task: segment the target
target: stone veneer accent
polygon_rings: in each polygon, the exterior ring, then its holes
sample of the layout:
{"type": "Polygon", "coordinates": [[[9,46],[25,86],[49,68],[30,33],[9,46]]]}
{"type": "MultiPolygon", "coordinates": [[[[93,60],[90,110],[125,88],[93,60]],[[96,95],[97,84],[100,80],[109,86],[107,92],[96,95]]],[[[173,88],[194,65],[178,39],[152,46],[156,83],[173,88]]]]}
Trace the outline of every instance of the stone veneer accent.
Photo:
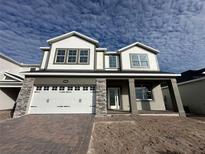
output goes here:
{"type": "Polygon", "coordinates": [[[107,114],[107,100],[106,85],[106,79],[102,78],[97,78],[96,81],[96,113],[97,115],[102,114],[107,114]]]}
{"type": "Polygon", "coordinates": [[[36,78],[30,78],[26,77],[23,82],[23,84],[18,96],[16,103],[15,111],[14,112],[14,116],[12,117],[16,118],[14,117],[19,117],[26,114],[27,107],[31,96],[33,86],[35,79],[36,78]]]}

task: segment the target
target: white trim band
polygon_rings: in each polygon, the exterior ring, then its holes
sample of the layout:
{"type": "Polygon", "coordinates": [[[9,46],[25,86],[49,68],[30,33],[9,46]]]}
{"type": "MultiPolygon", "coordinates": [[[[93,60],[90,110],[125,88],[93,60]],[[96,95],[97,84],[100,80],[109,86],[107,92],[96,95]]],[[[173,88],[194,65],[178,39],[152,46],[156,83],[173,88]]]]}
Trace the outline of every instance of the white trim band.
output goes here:
{"type": "Polygon", "coordinates": [[[167,74],[163,73],[159,74],[155,73],[74,73],[70,72],[70,73],[67,72],[63,73],[47,72],[28,72],[26,73],[22,73],[25,75],[31,75],[46,76],[50,75],[51,77],[52,75],[59,76],[103,76],[101,77],[106,76],[115,76],[115,77],[119,76],[134,77],[132,76],[140,77],[144,76],[157,77],[174,77],[181,76],[181,74],[167,74]]]}

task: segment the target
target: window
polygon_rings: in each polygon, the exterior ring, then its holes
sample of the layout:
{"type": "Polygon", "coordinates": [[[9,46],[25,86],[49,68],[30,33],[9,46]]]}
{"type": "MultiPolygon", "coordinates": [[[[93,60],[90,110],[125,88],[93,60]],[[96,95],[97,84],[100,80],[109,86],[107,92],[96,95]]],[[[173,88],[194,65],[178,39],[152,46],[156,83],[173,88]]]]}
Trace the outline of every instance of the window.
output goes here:
{"type": "Polygon", "coordinates": [[[79,91],[80,90],[80,86],[75,86],[75,91],[79,91]]]}
{"type": "Polygon", "coordinates": [[[131,66],[134,67],[148,67],[148,65],[149,67],[148,58],[147,54],[130,54],[131,60],[131,66]]]}
{"type": "Polygon", "coordinates": [[[43,88],[41,86],[37,86],[36,89],[38,91],[39,91],[43,88]]]}
{"type": "Polygon", "coordinates": [[[73,89],[73,87],[72,86],[68,86],[68,91],[72,91],[73,89]]]}
{"type": "Polygon", "coordinates": [[[50,90],[49,89],[49,86],[44,86],[43,90],[46,91],[50,90]]]}
{"type": "Polygon", "coordinates": [[[136,91],[136,99],[147,100],[152,99],[152,91],[150,86],[142,85],[137,85],[135,89],[136,91]]]}
{"type": "Polygon", "coordinates": [[[55,63],[65,63],[70,64],[68,63],[73,64],[71,63],[76,64],[88,64],[89,58],[89,49],[57,49],[55,60],[55,63]]]}
{"type": "Polygon", "coordinates": [[[83,91],[87,91],[88,90],[88,86],[83,86],[83,91]]]}
{"type": "Polygon", "coordinates": [[[109,56],[109,68],[117,68],[117,56],[109,56]]]}
{"type": "Polygon", "coordinates": [[[64,86],[60,86],[59,89],[60,91],[64,91],[65,87],[64,86]]]}
{"type": "Polygon", "coordinates": [[[64,63],[65,61],[65,57],[66,51],[62,49],[58,49],[57,52],[56,59],[56,63],[64,63]]]}
{"type": "Polygon", "coordinates": [[[53,86],[52,89],[53,91],[57,91],[57,86],[53,86]]]}
{"type": "Polygon", "coordinates": [[[88,50],[79,50],[79,54],[80,52],[79,57],[79,63],[88,63],[88,50]]]}
{"type": "Polygon", "coordinates": [[[77,50],[68,50],[68,57],[67,62],[70,63],[76,63],[77,57],[77,50]]]}
{"type": "Polygon", "coordinates": [[[91,86],[90,89],[91,91],[95,91],[95,86],[91,86]]]}

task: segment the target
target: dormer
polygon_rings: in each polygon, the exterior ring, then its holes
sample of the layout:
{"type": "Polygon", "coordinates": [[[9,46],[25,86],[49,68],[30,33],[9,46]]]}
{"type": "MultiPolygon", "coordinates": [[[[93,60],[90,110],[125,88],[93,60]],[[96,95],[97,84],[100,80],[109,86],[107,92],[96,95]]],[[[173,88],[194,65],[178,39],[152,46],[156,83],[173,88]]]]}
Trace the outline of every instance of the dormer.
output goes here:
{"type": "Polygon", "coordinates": [[[80,33],[73,31],[74,32],[67,33],[63,35],[47,40],[47,42],[50,46],[50,48],[46,47],[41,48],[41,49],[44,53],[43,59],[42,60],[41,69],[54,70],[94,70],[95,66],[94,62],[95,54],[95,49],[98,45],[98,41],[84,35],[80,33]]]}
{"type": "Polygon", "coordinates": [[[155,49],[138,42],[133,43],[125,47],[118,50],[118,52],[120,52],[121,70],[124,71],[159,71],[160,69],[158,63],[157,55],[159,52],[159,51],[155,49]]]}

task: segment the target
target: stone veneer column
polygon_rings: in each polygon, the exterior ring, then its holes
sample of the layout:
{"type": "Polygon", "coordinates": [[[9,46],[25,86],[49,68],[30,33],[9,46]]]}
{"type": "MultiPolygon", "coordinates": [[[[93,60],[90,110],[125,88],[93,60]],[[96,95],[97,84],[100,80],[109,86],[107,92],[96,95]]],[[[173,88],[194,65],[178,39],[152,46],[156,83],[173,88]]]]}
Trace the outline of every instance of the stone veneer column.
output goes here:
{"type": "Polygon", "coordinates": [[[106,79],[102,78],[97,78],[96,81],[96,113],[97,115],[102,114],[107,114],[107,97],[106,88],[107,90],[106,85],[106,79]]]}
{"type": "Polygon", "coordinates": [[[34,83],[35,78],[30,78],[26,77],[23,82],[23,84],[19,93],[18,97],[16,101],[16,105],[14,113],[14,117],[13,115],[14,119],[15,117],[19,117],[26,114],[27,107],[31,96],[32,90],[34,83]]]}

